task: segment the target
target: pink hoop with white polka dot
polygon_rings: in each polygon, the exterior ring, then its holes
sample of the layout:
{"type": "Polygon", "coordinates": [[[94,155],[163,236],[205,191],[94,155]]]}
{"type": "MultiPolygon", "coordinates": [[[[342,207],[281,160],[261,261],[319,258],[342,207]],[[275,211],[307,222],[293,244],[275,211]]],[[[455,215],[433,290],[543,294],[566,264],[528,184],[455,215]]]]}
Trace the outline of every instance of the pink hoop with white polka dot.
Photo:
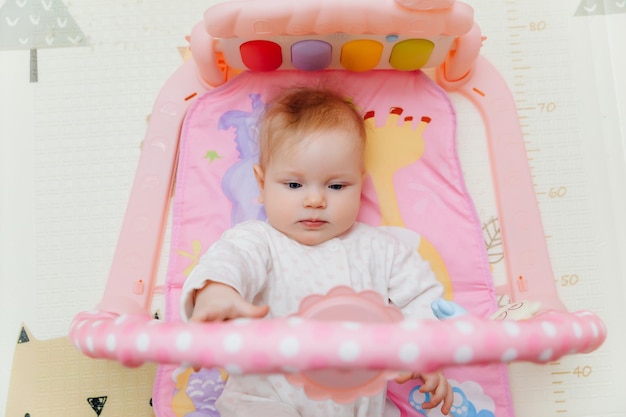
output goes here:
{"type": "MultiPolygon", "coordinates": [[[[430,371],[444,366],[519,361],[547,363],[568,354],[590,352],[601,345],[606,336],[605,326],[597,316],[589,312],[570,313],[557,311],[546,312],[525,321],[489,320],[466,315],[443,321],[403,321],[371,323],[309,320],[298,317],[268,320],[240,320],[205,324],[166,322],[139,315],[120,315],[94,311],[80,314],[73,322],[71,336],[73,343],[87,356],[117,360],[128,366],[137,366],[147,362],[194,365],[204,367],[223,367],[231,374],[252,373],[286,373],[292,375],[303,375],[322,366],[329,369],[386,370],[415,370],[430,371]]],[[[315,398],[331,397],[337,401],[348,401],[369,392],[361,389],[376,379],[377,375],[366,375],[364,380],[352,381],[334,397],[333,390],[308,389],[307,393],[315,398]]],[[[370,387],[373,393],[382,388],[374,383],[370,387]]],[[[304,381],[305,390],[312,383],[304,381]]]]}

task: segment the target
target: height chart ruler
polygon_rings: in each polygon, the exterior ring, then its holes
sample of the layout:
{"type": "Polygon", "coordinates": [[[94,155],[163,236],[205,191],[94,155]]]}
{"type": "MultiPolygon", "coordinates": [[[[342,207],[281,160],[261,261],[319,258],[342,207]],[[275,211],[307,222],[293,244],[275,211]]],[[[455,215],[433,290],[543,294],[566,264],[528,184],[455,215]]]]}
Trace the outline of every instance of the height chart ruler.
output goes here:
{"type": "MultiPolygon", "coordinates": [[[[467,1],[475,8],[477,21],[486,37],[482,53],[502,72],[515,98],[552,263],[554,278],[560,297],[569,310],[591,310],[602,316],[609,328],[609,338],[601,349],[591,354],[570,356],[545,366],[519,363],[510,366],[511,383],[517,416],[626,416],[625,380],[626,367],[620,347],[626,340],[626,327],[619,319],[624,317],[624,274],[620,267],[616,233],[615,190],[607,179],[615,173],[609,156],[621,152],[619,122],[608,117],[604,110],[616,105],[610,86],[601,84],[611,79],[609,42],[624,42],[610,37],[605,24],[621,20],[626,25],[626,14],[616,13],[606,5],[614,0],[601,2],[576,0],[546,2],[541,0],[506,0],[497,2],[467,1]]],[[[500,269],[494,268],[496,284],[503,282],[500,269]]]]}

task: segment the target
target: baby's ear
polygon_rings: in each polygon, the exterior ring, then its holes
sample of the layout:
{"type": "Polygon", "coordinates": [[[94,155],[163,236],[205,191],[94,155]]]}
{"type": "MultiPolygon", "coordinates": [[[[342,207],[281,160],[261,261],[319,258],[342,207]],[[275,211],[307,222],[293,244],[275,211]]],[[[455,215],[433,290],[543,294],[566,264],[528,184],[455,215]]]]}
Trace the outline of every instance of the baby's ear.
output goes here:
{"type": "Polygon", "coordinates": [[[262,168],[257,164],[255,164],[253,168],[255,178],[257,182],[259,188],[261,192],[261,194],[259,197],[259,202],[262,203],[263,194],[264,186],[264,172],[262,168]]]}

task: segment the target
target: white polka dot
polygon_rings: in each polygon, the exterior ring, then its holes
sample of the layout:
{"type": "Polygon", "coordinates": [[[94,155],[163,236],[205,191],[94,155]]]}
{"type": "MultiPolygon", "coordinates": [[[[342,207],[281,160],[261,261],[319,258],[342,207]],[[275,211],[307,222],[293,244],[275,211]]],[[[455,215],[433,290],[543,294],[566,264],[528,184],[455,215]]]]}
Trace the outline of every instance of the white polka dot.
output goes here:
{"type": "Polygon", "coordinates": [[[84,321],[82,321],[79,323],[78,324],[76,330],[79,330],[80,329],[85,325],[86,321],[82,320],[84,321]]]}
{"type": "Polygon", "coordinates": [[[280,342],[279,349],[281,354],[286,357],[292,357],[296,356],[299,352],[299,347],[300,345],[298,340],[294,337],[286,337],[280,342]]]}
{"type": "Polygon", "coordinates": [[[94,345],[93,340],[91,336],[88,336],[86,339],[86,346],[89,352],[93,353],[95,349],[94,350],[94,345]]]}
{"type": "Polygon", "coordinates": [[[193,340],[191,333],[187,331],[185,331],[180,333],[177,337],[176,342],[176,347],[180,352],[186,351],[191,347],[192,343],[192,338],[193,340]]]}
{"type": "Polygon", "coordinates": [[[418,329],[420,326],[419,322],[415,320],[404,320],[402,323],[402,327],[407,330],[413,331],[418,329]]]}
{"type": "Polygon", "coordinates": [[[550,360],[553,354],[553,353],[552,349],[548,349],[543,352],[540,355],[538,359],[540,360],[538,361],[546,362],[550,360]]]}
{"type": "Polygon", "coordinates": [[[345,328],[349,330],[357,330],[361,328],[362,328],[362,324],[357,322],[345,322],[341,325],[345,328]]]}
{"type": "Polygon", "coordinates": [[[106,346],[108,350],[108,351],[112,352],[115,350],[116,346],[116,338],[114,334],[109,334],[107,337],[106,342],[106,346]]]}
{"type": "Polygon", "coordinates": [[[517,350],[512,348],[510,348],[503,353],[501,357],[501,361],[506,362],[510,362],[516,359],[517,359],[518,355],[517,350]]]}
{"type": "Polygon", "coordinates": [[[297,327],[301,325],[304,321],[301,317],[291,317],[287,320],[287,324],[292,327],[297,327]]]}
{"type": "Polygon", "coordinates": [[[414,361],[418,358],[420,351],[419,347],[415,344],[411,343],[407,343],[400,346],[399,354],[400,360],[406,363],[410,363],[414,361]]]}
{"type": "Polygon", "coordinates": [[[224,338],[223,343],[223,349],[230,353],[235,353],[241,350],[243,342],[241,335],[237,333],[230,333],[224,338]]]}
{"type": "Polygon", "coordinates": [[[599,332],[598,328],[595,323],[592,323],[591,326],[594,338],[597,338],[599,334],[599,332]]]}
{"type": "Polygon", "coordinates": [[[577,339],[580,339],[582,336],[582,329],[579,324],[575,322],[575,323],[572,324],[574,335],[577,339]]]}
{"type": "Polygon", "coordinates": [[[235,325],[240,326],[244,326],[250,323],[252,319],[248,318],[238,318],[234,320],[231,322],[235,325]]]}
{"type": "Polygon", "coordinates": [[[548,322],[541,322],[541,326],[544,332],[548,337],[553,338],[556,336],[557,331],[555,327],[552,323],[548,322]]]}
{"type": "Polygon", "coordinates": [[[128,315],[123,314],[116,318],[114,322],[115,325],[118,325],[122,323],[126,320],[127,316],[128,315]]]}
{"type": "Polygon", "coordinates": [[[358,357],[360,353],[360,347],[357,343],[352,341],[349,341],[342,344],[339,349],[339,355],[342,360],[346,362],[351,362],[355,361],[358,357]]]}
{"type": "Polygon", "coordinates": [[[91,326],[94,328],[96,328],[100,326],[100,324],[101,326],[103,322],[102,320],[98,320],[94,322],[93,322],[91,326]]]}
{"type": "Polygon", "coordinates": [[[224,369],[230,374],[237,375],[241,375],[243,372],[242,368],[239,366],[235,364],[229,364],[224,367],[224,369]]]}
{"type": "Polygon", "coordinates": [[[136,342],[136,346],[137,350],[141,352],[145,352],[149,349],[150,345],[150,339],[148,335],[149,334],[143,333],[137,337],[136,342]]]}
{"type": "Polygon", "coordinates": [[[470,323],[462,320],[459,320],[455,321],[455,327],[462,333],[467,334],[471,334],[474,330],[474,326],[470,323]]]}
{"type": "Polygon", "coordinates": [[[456,363],[461,364],[469,363],[473,358],[473,349],[469,346],[460,346],[456,351],[454,357],[456,363]]]}
{"type": "Polygon", "coordinates": [[[518,325],[515,322],[511,321],[503,321],[503,324],[505,332],[509,335],[515,337],[519,335],[520,333],[520,329],[518,325]]]}

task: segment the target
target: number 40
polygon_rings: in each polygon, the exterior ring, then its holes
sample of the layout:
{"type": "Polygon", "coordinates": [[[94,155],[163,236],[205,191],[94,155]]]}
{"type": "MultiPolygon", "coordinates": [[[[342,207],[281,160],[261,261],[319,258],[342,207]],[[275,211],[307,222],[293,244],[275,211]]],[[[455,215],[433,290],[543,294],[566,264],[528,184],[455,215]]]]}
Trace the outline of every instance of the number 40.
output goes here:
{"type": "Polygon", "coordinates": [[[574,369],[573,374],[580,378],[585,378],[590,376],[592,372],[592,367],[588,365],[584,366],[578,366],[574,369]]]}

